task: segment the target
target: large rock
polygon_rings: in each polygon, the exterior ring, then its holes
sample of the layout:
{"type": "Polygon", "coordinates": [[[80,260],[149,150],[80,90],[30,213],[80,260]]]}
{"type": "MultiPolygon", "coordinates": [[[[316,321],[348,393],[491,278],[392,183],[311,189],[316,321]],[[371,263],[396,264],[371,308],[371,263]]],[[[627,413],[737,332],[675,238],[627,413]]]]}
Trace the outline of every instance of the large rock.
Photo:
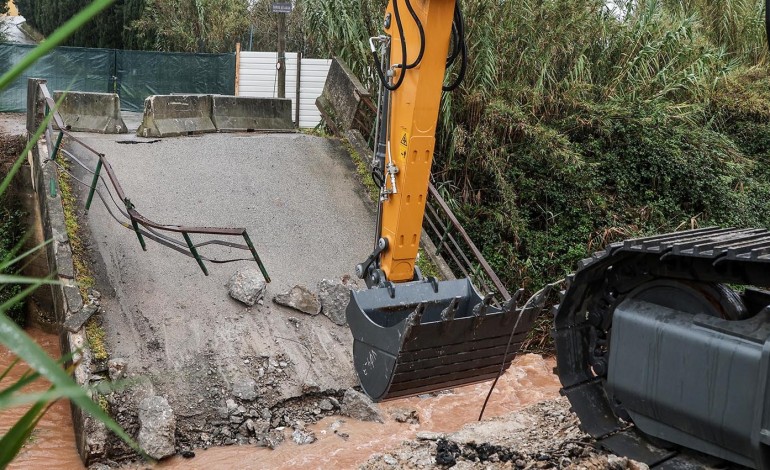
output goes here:
{"type": "Polygon", "coordinates": [[[176,423],[172,408],[164,397],[152,396],[140,401],[138,415],[140,427],[138,438],[138,444],[152,458],[159,460],[175,454],[175,433],[176,423]]]}
{"type": "Polygon", "coordinates": [[[351,284],[346,285],[338,281],[324,279],[318,285],[319,297],[322,307],[322,313],[334,323],[341,326],[346,325],[346,310],[350,300],[350,291],[353,289],[351,284]]]}
{"type": "Polygon", "coordinates": [[[251,268],[242,268],[237,271],[230,279],[226,285],[229,290],[229,295],[233,298],[249,306],[254,306],[264,295],[266,284],[258,270],[251,268]]]}
{"type": "Polygon", "coordinates": [[[377,406],[364,394],[351,389],[347,389],[343,398],[340,411],[342,415],[357,419],[363,421],[367,421],[383,423],[384,422],[377,406]]]}
{"type": "Polygon", "coordinates": [[[280,305],[286,306],[310,315],[316,315],[320,313],[321,308],[321,304],[317,296],[306,287],[301,285],[296,285],[288,292],[274,296],[273,301],[280,305]]]}

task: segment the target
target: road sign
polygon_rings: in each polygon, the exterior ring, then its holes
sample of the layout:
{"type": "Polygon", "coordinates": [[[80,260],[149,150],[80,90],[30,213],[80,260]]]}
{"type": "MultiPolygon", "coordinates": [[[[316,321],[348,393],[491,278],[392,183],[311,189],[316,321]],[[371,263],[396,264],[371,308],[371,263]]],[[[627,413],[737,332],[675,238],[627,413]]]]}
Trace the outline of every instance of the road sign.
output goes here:
{"type": "Polygon", "coordinates": [[[287,14],[292,12],[292,2],[276,2],[271,4],[271,12],[276,13],[287,14]]]}

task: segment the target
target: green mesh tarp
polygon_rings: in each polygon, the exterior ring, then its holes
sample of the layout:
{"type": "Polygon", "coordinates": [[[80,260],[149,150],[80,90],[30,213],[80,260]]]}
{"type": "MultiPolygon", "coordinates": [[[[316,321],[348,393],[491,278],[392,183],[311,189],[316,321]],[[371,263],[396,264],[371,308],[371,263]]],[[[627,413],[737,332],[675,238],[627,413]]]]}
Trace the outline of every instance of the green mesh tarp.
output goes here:
{"type": "Polygon", "coordinates": [[[118,51],[116,54],[118,86],[122,109],[133,111],[142,111],[144,99],[151,95],[174,94],[216,94],[233,95],[235,90],[235,54],[208,54],[170,53],[139,51],[118,51]]]}
{"type": "MultiPolygon", "coordinates": [[[[113,50],[64,47],[55,49],[35,63],[5,89],[0,92],[0,111],[24,112],[26,107],[27,78],[42,78],[48,81],[48,89],[52,92],[56,90],[67,90],[91,92],[106,92],[111,82],[114,64],[114,54],[113,50]]],[[[0,75],[8,71],[35,47],[30,45],[0,44],[0,75]]]]}
{"type": "MultiPolygon", "coordinates": [[[[64,90],[91,92],[117,92],[120,96],[122,109],[130,111],[142,111],[144,99],[150,95],[179,93],[184,94],[215,94],[234,95],[235,77],[235,54],[210,54],[172,53],[65,47],[58,47],[37,62],[7,88],[0,92],[0,112],[24,112],[26,105],[27,77],[47,79],[49,91],[64,90]]],[[[34,46],[10,44],[0,44],[0,76],[23,58],[34,46]]]]}

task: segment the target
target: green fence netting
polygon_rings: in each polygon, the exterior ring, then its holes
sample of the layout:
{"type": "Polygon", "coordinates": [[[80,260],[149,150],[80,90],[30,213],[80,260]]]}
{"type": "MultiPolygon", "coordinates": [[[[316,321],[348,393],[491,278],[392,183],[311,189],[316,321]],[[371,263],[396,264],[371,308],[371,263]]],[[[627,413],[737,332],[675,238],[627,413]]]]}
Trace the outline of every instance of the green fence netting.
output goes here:
{"type": "Polygon", "coordinates": [[[127,51],[117,50],[116,55],[116,64],[118,89],[122,108],[131,111],[142,111],[144,99],[148,96],[154,95],[178,93],[183,94],[218,94],[233,95],[235,91],[235,54],[209,54],[169,53],[142,51],[127,51]]]}
{"type": "MultiPolygon", "coordinates": [[[[235,70],[235,54],[225,54],[164,53],[160,52],[64,47],[58,47],[37,62],[0,94],[0,112],[24,112],[26,105],[27,77],[47,79],[49,90],[65,90],[95,92],[117,92],[120,96],[122,109],[130,111],[142,111],[144,99],[150,95],[178,93],[191,94],[234,94],[235,70]]],[[[0,44],[0,76],[9,70],[35,46],[13,44],[0,44]]]]}
{"type": "MultiPolygon", "coordinates": [[[[93,92],[106,92],[113,74],[114,62],[114,54],[112,50],[82,48],[60,47],[43,57],[26,70],[22,75],[0,93],[0,111],[24,112],[26,107],[27,78],[43,78],[48,80],[49,90],[67,90],[93,92]]],[[[36,46],[30,45],[0,44],[0,75],[8,71],[36,46]]]]}

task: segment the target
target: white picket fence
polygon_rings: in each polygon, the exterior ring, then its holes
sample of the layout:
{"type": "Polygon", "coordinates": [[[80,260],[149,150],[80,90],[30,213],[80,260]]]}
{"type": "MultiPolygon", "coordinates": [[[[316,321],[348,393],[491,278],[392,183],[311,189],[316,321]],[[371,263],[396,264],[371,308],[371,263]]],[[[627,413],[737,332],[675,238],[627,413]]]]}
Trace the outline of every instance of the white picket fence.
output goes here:
{"type": "MultiPolygon", "coordinates": [[[[276,65],[277,59],[277,52],[240,52],[239,77],[237,87],[240,96],[255,97],[277,97],[278,86],[276,65]]],[[[301,63],[299,113],[299,128],[312,128],[318,125],[321,120],[321,116],[315,104],[316,98],[321,95],[332,60],[302,58],[301,63]]],[[[297,62],[297,53],[286,53],[286,98],[292,99],[292,120],[296,117],[297,62]]]]}

